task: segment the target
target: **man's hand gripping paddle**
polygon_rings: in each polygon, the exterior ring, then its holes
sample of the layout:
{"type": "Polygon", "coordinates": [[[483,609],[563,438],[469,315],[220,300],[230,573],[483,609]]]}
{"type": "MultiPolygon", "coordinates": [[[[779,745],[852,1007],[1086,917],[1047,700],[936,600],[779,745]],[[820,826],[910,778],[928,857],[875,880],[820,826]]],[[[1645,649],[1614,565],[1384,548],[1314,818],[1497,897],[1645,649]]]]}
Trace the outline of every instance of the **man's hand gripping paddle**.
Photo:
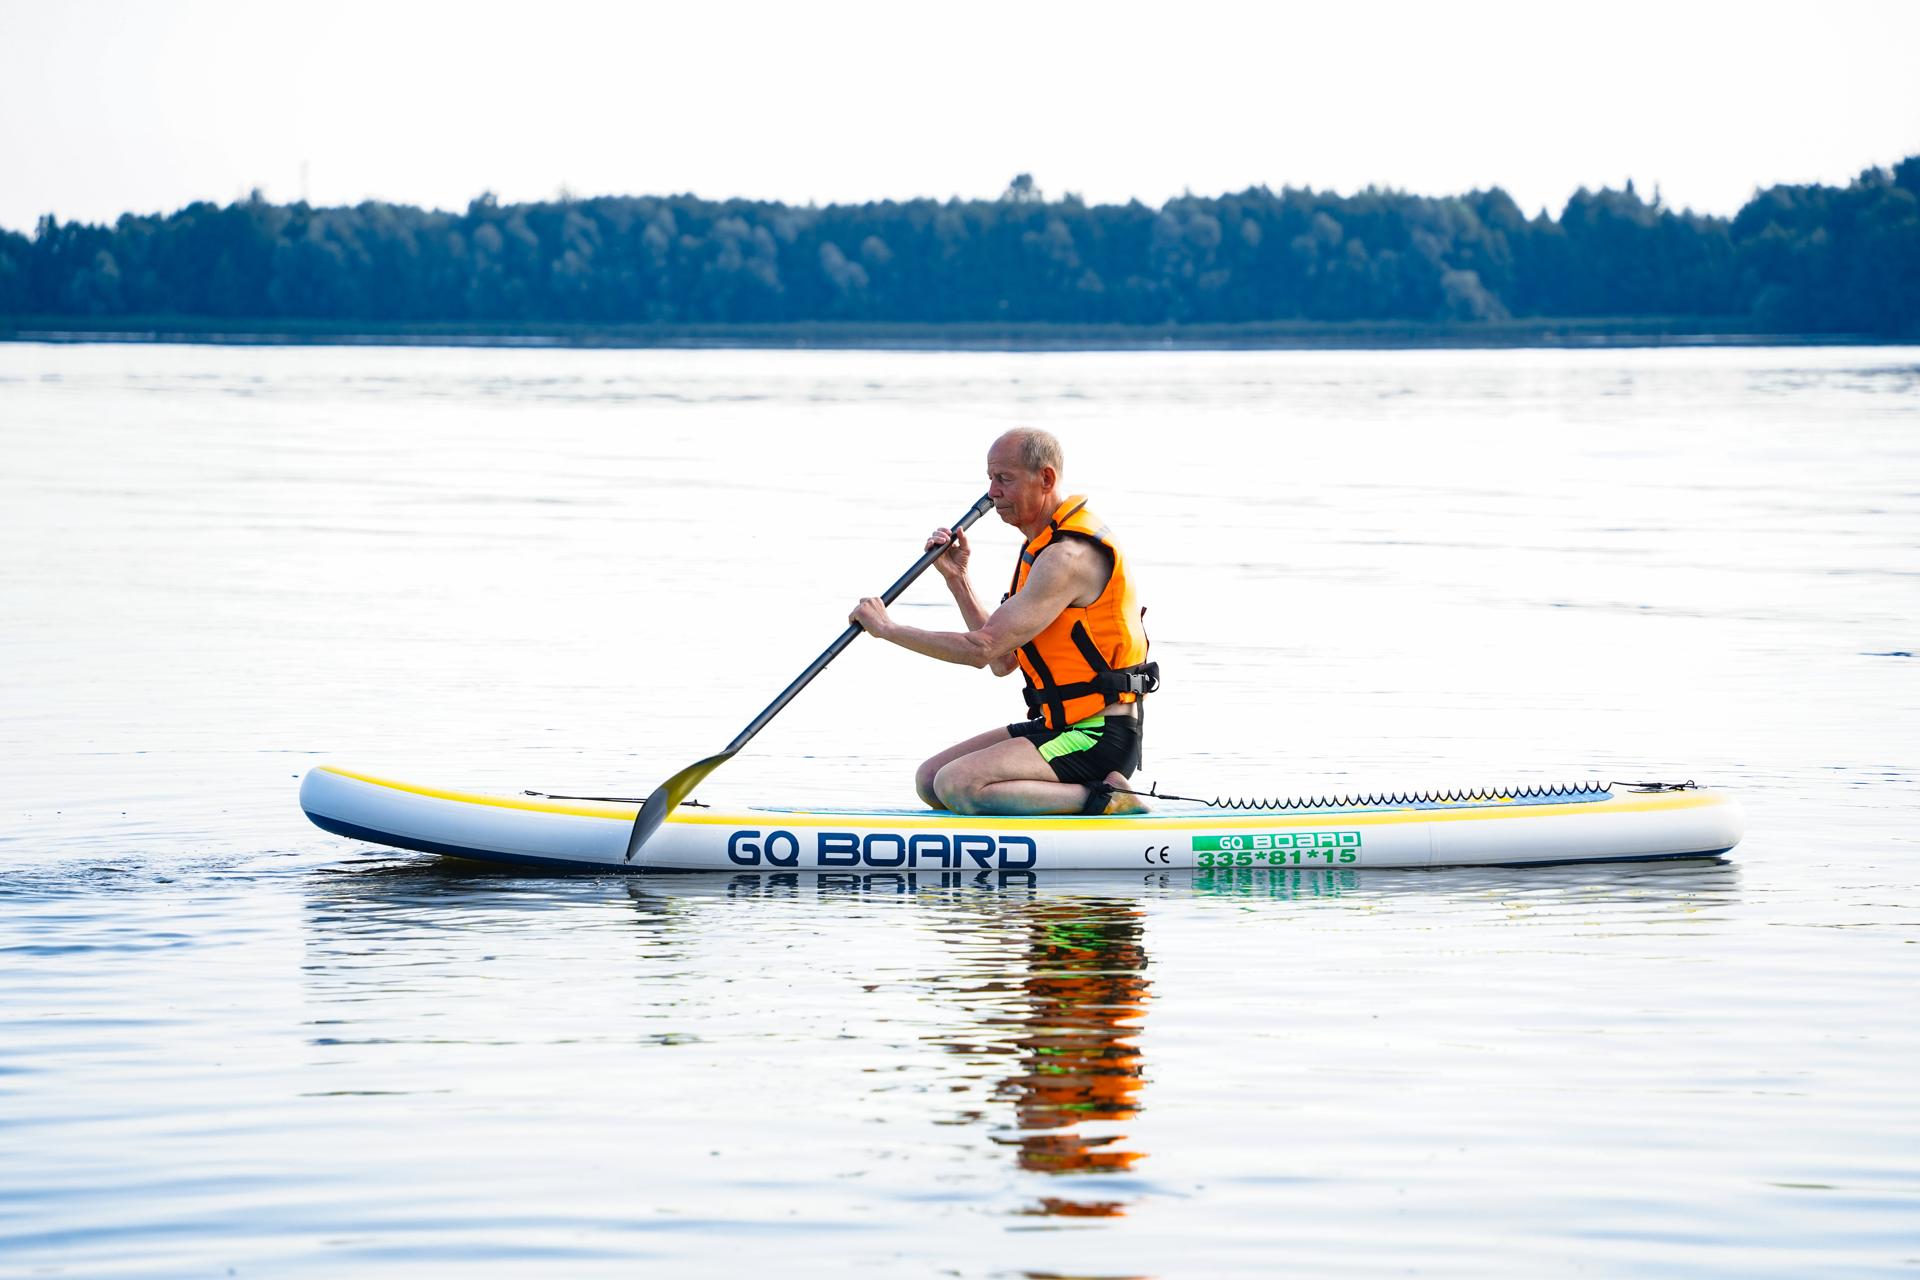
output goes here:
{"type": "MultiPolygon", "coordinates": [[[[863,631],[858,625],[851,625],[720,752],[686,767],[656,788],[648,797],[635,820],[629,836],[625,860],[631,862],[638,850],[703,779],[732,758],[863,631]]],[[[925,552],[880,598],[889,605],[955,543],[950,541],[925,552]]],[[[952,528],[956,532],[964,531],[993,508],[991,498],[983,495],[952,528]]]]}

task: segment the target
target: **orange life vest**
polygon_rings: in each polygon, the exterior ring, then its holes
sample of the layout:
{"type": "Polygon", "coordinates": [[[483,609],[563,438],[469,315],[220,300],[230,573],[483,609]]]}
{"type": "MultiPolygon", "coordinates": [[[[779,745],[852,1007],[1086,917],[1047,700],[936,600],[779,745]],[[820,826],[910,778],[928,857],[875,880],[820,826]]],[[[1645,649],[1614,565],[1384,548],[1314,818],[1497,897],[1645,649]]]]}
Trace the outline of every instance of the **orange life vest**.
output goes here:
{"type": "Polygon", "coordinates": [[[1087,509],[1085,497],[1070,497],[1055,512],[1046,527],[1025,544],[1015,570],[1009,597],[1021,590],[1038,555],[1060,537],[1079,537],[1106,549],[1112,559],[1112,572],[1100,595],[1088,607],[1067,607],[1049,626],[1017,652],[1017,660],[1026,680],[1025,696],[1031,717],[1043,717],[1047,727],[1058,730],[1098,713],[1113,701],[1129,703],[1158,688],[1158,665],[1145,662],[1149,647],[1142,615],[1125,560],[1104,522],[1087,509]]]}

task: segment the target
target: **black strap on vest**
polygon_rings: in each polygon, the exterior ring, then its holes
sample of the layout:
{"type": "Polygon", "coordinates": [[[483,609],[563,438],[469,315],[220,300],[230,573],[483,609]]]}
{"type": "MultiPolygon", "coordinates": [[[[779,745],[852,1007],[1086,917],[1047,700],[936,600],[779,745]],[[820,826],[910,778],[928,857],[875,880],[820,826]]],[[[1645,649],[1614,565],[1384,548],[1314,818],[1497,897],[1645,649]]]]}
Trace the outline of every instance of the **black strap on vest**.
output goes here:
{"type": "MultiPolygon", "coordinates": [[[[1092,680],[1063,685],[1044,684],[1039,690],[1030,685],[1022,691],[1031,718],[1040,718],[1044,708],[1053,708],[1055,727],[1066,728],[1064,702],[1092,693],[1101,693],[1109,703],[1118,695],[1124,693],[1141,697],[1158,691],[1160,684],[1160,670],[1157,663],[1149,661],[1125,668],[1111,668],[1098,672],[1092,680]]],[[[1048,679],[1044,665],[1039,663],[1036,650],[1026,646],[1023,650],[1044,680],[1048,679]]]]}
{"type": "Polygon", "coordinates": [[[1157,662],[1145,662],[1124,668],[1114,668],[1092,641],[1082,622],[1075,622],[1070,634],[1074,644],[1095,674],[1091,679],[1067,684],[1055,684],[1045,666],[1040,662],[1037,647],[1029,645],[1024,649],[1041,681],[1039,689],[1029,686],[1024,692],[1031,718],[1039,716],[1042,706],[1052,709],[1056,728],[1065,728],[1064,702],[1098,692],[1109,702],[1122,693],[1141,697],[1157,691],[1160,685],[1160,671],[1157,662]]]}
{"type": "Polygon", "coordinates": [[[1064,692],[1062,687],[1054,684],[1051,673],[1040,653],[1037,643],[1029,642],[1020,649],[1031,666],[1033,673],[1038,676],[1040,683],[1036,687],[1032,676],[1027,676],[1027,683],[1022,692],[1028,708],[1030,718],[1040,718],[1044,710],[1052,712],[1049,719],[1055,729],[1066,729],[1065,699],[1070,695],[1064,692]]]}

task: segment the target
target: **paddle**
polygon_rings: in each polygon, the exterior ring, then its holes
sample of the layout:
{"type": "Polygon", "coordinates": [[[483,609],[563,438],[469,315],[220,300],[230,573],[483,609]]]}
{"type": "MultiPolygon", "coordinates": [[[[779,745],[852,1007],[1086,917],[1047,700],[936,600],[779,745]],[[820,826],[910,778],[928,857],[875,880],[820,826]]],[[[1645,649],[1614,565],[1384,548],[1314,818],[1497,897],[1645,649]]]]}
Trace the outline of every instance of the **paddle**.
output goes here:
{"type": "MultiPolygon", "coordinates": [[[[719,753],[700,760],[672,776],[649,795],[636,818],[629,837],[625,858],[628,862],[666,819],[670,811],[681,803],[703,779],[734,756],[863,631],[858,625],[852,624],[719,753]]],[[[880,598],[889,605],[954,543],[950,542],[928,550],[880,598]]],[[[966,530],[992,508],[991,497],[983,495],[952,528],[956,532],[966,530]]]]}

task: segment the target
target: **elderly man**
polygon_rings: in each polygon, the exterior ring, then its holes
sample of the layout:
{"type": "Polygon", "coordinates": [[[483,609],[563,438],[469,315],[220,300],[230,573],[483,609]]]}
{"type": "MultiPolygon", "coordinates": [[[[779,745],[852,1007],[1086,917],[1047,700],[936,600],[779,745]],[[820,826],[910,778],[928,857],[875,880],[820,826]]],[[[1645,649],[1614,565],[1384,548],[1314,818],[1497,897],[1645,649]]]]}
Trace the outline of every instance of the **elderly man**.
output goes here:
{"type": "Polygon", "coordinates": [[[925,656],[1008,674],[1017,668],[1025,675],[1029,720],[978,734],[930,758],[918,769],[915,788],[928,805],[964,814],[1020,815],[1131,812],[1145,807],[1122,787],[1141,761],[1142,697],[1158,687],[1158,665],[1146,662],[1148,643],[1128,564],[1103,523],[1080,497],[1062,493],[1063,451],[1051,433],[1019,428],[997,438],[988,452],[989,495],[1002,518],[1027,538],[1008,593],[990,615],[967,575],[970,551],[965,534],[936,529],[926,545],[956,544],[935,564],[951,589],[968,631],[932,632],[896,623],[878,598],[864,598],[849,617],[867,633],[925,656]]]}

